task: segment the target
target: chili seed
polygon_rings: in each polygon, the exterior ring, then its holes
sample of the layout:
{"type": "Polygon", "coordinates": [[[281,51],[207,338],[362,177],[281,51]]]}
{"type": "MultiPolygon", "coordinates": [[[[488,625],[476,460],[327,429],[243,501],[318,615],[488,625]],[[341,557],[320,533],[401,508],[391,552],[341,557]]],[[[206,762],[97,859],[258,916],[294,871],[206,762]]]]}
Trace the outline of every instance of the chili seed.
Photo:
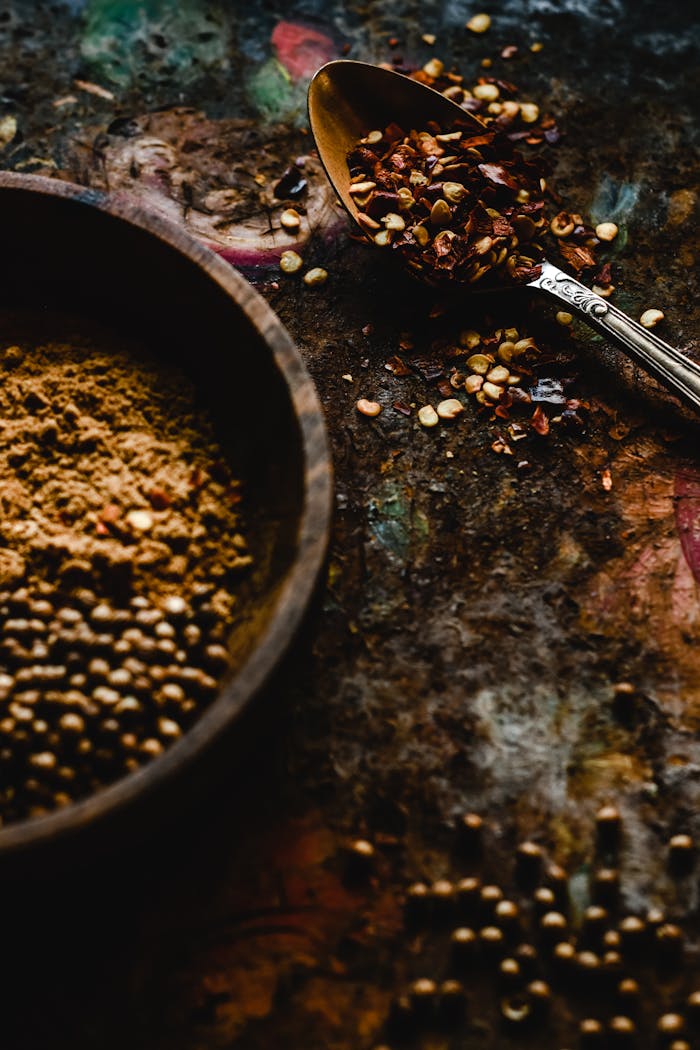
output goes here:
{"type": "Polygon", "coordinates": [[[447,420],[451,420],[455,418],[464,411],[464,407],[458,399],[452,398],[440,402],[437,406],[437,414],[440,419],[447,420]]]}
{"type": "Polygon", "coordinates": [[[356,408],[359,413],[368,417],[375,417],[379,415],[382,410],[382,408],[379,403],[362,398],[356,402],[356,408]]]}
{"type": "Polygon", "coordinates": [[[301,222],[301,216],[294,208],[284,209],[280,217],[280,222],[283,228],[289,232],[293,233],[299,230],[301,222]]]}
{"type": "Polygon", "coordinates": [[[427,428],[434,427],[439,421],[438,415],[433,406],[429,404],[420,408],[418,412],[418,419],[422,426],[427,428]]]}
{"type": "Polygon", "coordinates": [[[298,271],[303,266],[303,259],[297,252],[290,250],[286,250],[281,253],[280,260],[280,269],[286,274],[292,274],[298,271]]]}
{"type": "Polygon", "coordinates": [[[619,231],[617,225],[612,222],[604,222],[597,225],[595,229],[596,237],[600,240],[607,242],[614,240],[619,231]]]}
{"type": "Polygon", "coordinates": [[[477,34],[481,34],[487,31],[491,25],[491,17],[485,13],[480,13],[471,17],[469,21],[466,24],[466,28],[477,34]]]}
{"type": "Polygon", "coordinates": [[[310,287],[315,287],[323,284],[327,280],[328,274],[326,270],[320,267],[312,267],[303,277],[303,282],[310,287]]]}

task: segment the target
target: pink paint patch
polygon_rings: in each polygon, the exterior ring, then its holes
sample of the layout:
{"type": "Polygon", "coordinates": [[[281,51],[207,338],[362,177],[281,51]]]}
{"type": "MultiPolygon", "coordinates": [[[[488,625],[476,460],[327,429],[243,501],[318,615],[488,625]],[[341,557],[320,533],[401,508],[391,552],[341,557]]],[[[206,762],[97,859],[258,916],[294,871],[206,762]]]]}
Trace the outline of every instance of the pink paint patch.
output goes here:
{"type": "Polygon", "coordinates": [[[679,469],[676,475],[674,492],[675,500],[675,517],[681,545],[687,563],[696,581],[700,583],[700,472],[692,468],[679,469]]]}
{"type": "Polygon", "coordinates": [[[281,20],[275,27],[271,39],[279,60],[294,79],[302,79],[310,76],[321,66],[337,55],[337,50],[332,40],[326,35],[312,28],[281,20]]]}

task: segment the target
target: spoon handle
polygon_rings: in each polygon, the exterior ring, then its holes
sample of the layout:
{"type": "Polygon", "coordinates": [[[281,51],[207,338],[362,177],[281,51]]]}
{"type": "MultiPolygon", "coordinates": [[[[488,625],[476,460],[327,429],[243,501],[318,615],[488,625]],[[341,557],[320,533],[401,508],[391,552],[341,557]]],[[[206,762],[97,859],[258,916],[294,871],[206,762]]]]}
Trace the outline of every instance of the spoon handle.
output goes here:
{"type": "Polygon", "coordinates": [[[665,342],[579,282],[549,262],[544,262],[540,276],[528,284],[550,294],[582,319],[620,346],[625,352],[674,393],[695,409],[700,411],[700,366],[665,342]]]}

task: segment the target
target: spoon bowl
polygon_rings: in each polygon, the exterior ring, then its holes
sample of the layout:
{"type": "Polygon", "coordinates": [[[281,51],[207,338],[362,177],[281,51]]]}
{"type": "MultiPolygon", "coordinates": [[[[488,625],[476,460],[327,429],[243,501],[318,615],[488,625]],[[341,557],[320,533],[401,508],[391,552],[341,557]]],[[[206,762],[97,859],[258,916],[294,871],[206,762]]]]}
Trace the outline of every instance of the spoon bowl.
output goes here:
{"type": "MultiPolygon", "coordinates": [[[[338,59],[321,67],[310,82],[308,96],[310,126],[323,167],[339,199],[358,226],[358,208],[349,192],[350,182],[347,156],[370,130],[383,130],[393,121],[406,130],[425,128],[428,121],[435,121],[446,129],[457,123],[472,125],[477,132],[486,126],[475,116],[439,92],[402,74],[366,63],[338,59]]],[[[614,343],[694,410],[700,411],[700,366],[626,315],[616,307],[550,262],[539,264],[539,274],[527,284],[502,285],[502,291],[527,287],[547,294],[614,343]]],[[[464,291],[471,291],[473,286],[465,283],[464,291]]]]}
{"type": "Polygon", "coordinates": [[[424,127],[427,121],[433,120],[443,124],[454,123],[456,118],[474,125],[475,131],[483,131],[485,126],[480,120],[440,93],[402,74],[366,63],[339,59],[320,68],[311,81],[308,94],[308,108],[311,129],[323,167],[341,202],[353,220],[357,221],[358,208],[349,192],[350,183],[347,158],[360,139],[373,129],[382,130],[393,121],[407,129],[424,127]]]}

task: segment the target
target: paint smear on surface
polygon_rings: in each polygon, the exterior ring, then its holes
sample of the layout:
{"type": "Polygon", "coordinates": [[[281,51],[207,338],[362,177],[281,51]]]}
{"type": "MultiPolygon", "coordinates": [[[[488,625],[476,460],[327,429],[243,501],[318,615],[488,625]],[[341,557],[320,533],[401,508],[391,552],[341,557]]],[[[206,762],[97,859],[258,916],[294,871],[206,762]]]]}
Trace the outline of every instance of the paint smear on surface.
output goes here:
{"type": "Polygon", "coordinates": [[[700,582],[700,472],[691,468],[685,468],[678,471],[675,480],[675,516],[682,550],[695,581],[700,582]]]}
{"type": "Polygon", "coordinates": [[[310,77],[321,66],[333,58],[336,53],[335,45],[327,35],[315,29],[283,20],[276,25],[271,38],[272,43],[280,63],[295,80],[310,77]]]}

